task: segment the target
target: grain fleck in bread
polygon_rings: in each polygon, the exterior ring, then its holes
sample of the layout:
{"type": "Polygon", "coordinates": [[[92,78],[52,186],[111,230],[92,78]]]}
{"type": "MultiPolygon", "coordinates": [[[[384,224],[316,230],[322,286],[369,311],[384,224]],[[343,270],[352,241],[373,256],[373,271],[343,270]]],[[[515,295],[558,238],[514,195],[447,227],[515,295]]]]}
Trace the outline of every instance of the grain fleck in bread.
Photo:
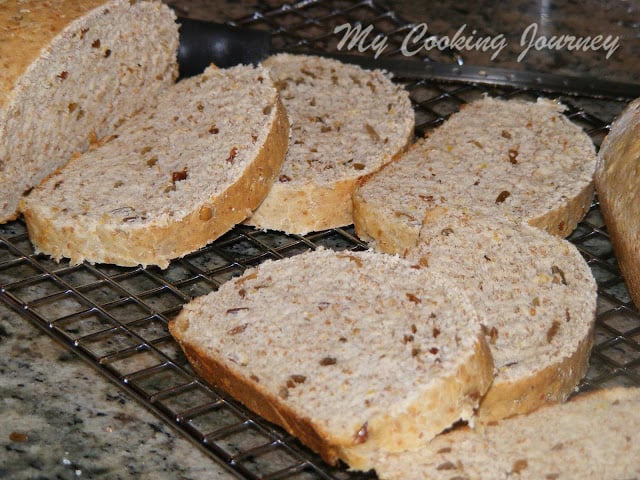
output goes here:
{"type": "Polygon", "coordinates": [[[319,250],[281,260],[269,261],[222,285],[218,291],[189,302],[169,327],[197,372],[267,419],[282,426],[332,464],[341,459],[354,469],[368,470],[379,451],[397,451],[419,447],[460,418],[468,419],[493,378],[492,358],[474,312],[462,291],[453,289],[448,282],[397,257],[371,252],[341,252],[319,250]]]}
{"type": "Polygon", "coordinates": [[[0,8],[0,223],[18,217],[17,208],[22,194],[65,163],[73,153],[86,150],[92,140],[109,135],[121,121],[147,103],[153,103],[157,94],[173,82],[177,75],[178,26],[173,12],[161,2],[113,0],[55,0],[44,2],[38,0],[3,1],[0,8]]]}
{"type": "Polygon", "coordinates": [[[490,211],[449,212],[441,206],[437,221],[432,210],[430,220],[424,224],[416,247],[408,251],[407,258],[434,272],[435,276],[445,276],[457,282],[467,292],[485,328],[497,372],[493,384],[482,400],[475,418],[480,423],[486,423],[510,416],[529,412],[548,402],[564,401],[573,391],[586,372],[593,340],[597,292],[596,284],[589,267],[575,246],[563,239],[516,220],[495,218],[490,211]]]}
{"type": "Polygon", "coordinates": [[[277,182],[263,203],[246,223],[257,227],[299,234],[353,224],[351,195],[357,179],[378,169],[406,146],[413,136],[414,114],[408,93],[403,87],[392,82],[389,75],[379,70],[370,71],[331,59],[314,56],[279,54],[269,58],[263,63],[270,68],[279,88],[292,125],[292,134],[288,154],[277,182]]]}
{"type": "Polygon", "coordinates": [[[600,207],[616,256],[617,261],[631,296],[637,307],[640,308],[640,98],[630,103],[613,124],[610,132],[605,138],[601,146],[595,178],[600,207]]]}
{"type": "Polygon", "coordinates": [[[566,480],[583,479],[616,480],[640,478],[640,388],[616,387],[580,395],[566,403],[546,406],[528,415],[523,415],[502,421],[481,431],[462,429],[437,437],[427,448],[421,451],[390,455],[376,467],[380,480],[503,480],[516,478],[524,480],[566,480]]]}
{"type": "Polygon", "coordinates": [[[120,127],[117,132],[49,177],[23,200],[22,209],[30,237],[37,251],[46,253],[57,259],[68,256],[73,264],[83,261],[110,263],[126,266],[149,265],[167,266],[169,261],[204,246],[250,215],[267,193],[283,162],[289,133],[287,117],[267,70],[261,67],[239,66],[226,69],[209,68],[203,74],[180,81],[162,95],[157,106],[143,110],[120,127]]]}
{"type": "Polygon", "coordinates": [[[594,146],[587,134],[561,114],[564,107],[556,102],[543,99],[533,102],[486,97],[468,104],[393,162],[363,180],[354,192],[354,221],[357,234],[377,249],[389,253],[400,253],[415,244],[420,227],[428,211],[437,206],[461,209],[475,206],[492,207],[496,216],[505,214],[519,217],[533,225],[560,236],[568,235],[588,210],[593,196],[593,177],[596,159],[594,146]]]}

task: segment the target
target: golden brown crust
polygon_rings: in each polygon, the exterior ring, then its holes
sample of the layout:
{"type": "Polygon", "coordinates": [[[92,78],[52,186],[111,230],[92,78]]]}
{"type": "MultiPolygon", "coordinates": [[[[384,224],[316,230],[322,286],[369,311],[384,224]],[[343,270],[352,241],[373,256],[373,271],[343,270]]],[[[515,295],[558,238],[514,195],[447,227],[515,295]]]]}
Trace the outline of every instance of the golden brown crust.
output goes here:
{"type": "Polygon", "coordinates": [[[601,211],[605,220],[610,240],[612,244],[621,273],[632,300],[636,306],[640,305],[640,258],[639,247],[637,243],[630,241],[626,238],[628,233],[627,227],[619,219],[624,218],[624,214],[615,206],[615,202],[609,199],[606,195],[602,195],[599,199],[601,211]]]}
{"type": "Polygon", "coordinates": [[[131,266],[155,264],[165,269],[171,259],[182,256],[205,245],[226,232],[234,225],[242,221],[251,211],[257,207],[269,190],[280,168],[287,148],[289,124],[284,108],[278,99],[274,124],[263,147],[244,173],[223,195],[212,199],[208,204],[195,206],[192,212],[180,221],[174,222],[166,226],[149,226],[142,228],[118,229],[106,228],[91,232],[58,225],[55,218],[38,214],[29,208],[29,202],[23,202],[23,212],[29,231],[30,239],[38,251],[45,251],[55,258],[69,257],[73,263],[79,263],[85,259],[95,262],[114,263],[124,266],[131,266]],[[204,220],[200,210],[208,206],[215,214],[204,220]]]}
{"type": "Polygon", "coordinates": [[[594,195],[594,187],[593,182],[587,185],[575,196],[571,198],[564,204],[544,214],[530,220],[528,223],[533,226],[544,230],[553,235],[562,237],[566,237],[572,233],[578,224],[584,217],[589,210],[593,201],[594,195]]]}
{"type": "Polygon", "coordinates": [[[10,1],[0,3],[0,16],[3,20],[0,24],[0,91],[0,109],[4,106],[18,79],[24,74],[28,67],[41,53],[42,49],[46,47],[56,35],[71,23],[101,5],[107,5],[111,3],[104,0],[54,0],[46,2],[39,0],[30,0],[26,1],[10,1]]]}
{"type": "Polygon", "coordinates": [[[258,228],[266,228],[301,234],[346,225],[352,224],[352,208],[351,195],[355,185],[355,179],[341,181],[331,185],[320,185],[309,182],[302,185],[291,186],[290,184],[276,180],[269,194],[261,204],[259,209],[248,219],[247,223],[258,228]]]}
{"type": "MultiPolygon", "coordinates": [[[[353,199],[354,192],[363,179],[376,172],[371,173],[359,178],[345,179],[329,185],[325,185],[308,182],[301,185],[297,184],[293,186],[284,182],[276,181],[271,191],[258,210],[247,220],[247,224],[260,228],[266,228],[299,234],[303,234],[352,224],[367,216],[354,210],[360,205],[355,205],[353,199]]],[[[403,148],[392,157],[390,161],[381,168],[396,160],[410,146],[412,134],[407,139],[403,148]]]]}
{"type": "Polygon", "coordinates": [[[391,161],[378,170],[360,178],[355,186],[352,196],[352,215],[355,232],[358,237],[367,242],[375,244],[375,250],[383,253],[403,255],[408,249],[416,245],[420,229],[419,225],[414,229],[409,222],[387,218],[384,212],[379,211],[375,206],[368,203],[360,193],[359,188],[376,175],[383,175],[384,171],[396,162],[401,160],[403,154],[407,149],[397,154],[391,161]]]}
{"type": "Polygon", "coordinates": [[[476,418],[478,423],[486,424],[516,415],[529,413],[546,404],[565,401],[574,391],[576,386],[586,373],[593,344],[593,327],[579,344],[574,353],[567,356],[560,362],[549,366],[524,379],[518,381],[494,383],[482,400],[476,418]]]}
{"type": "Polygon", "coordinates": [[[604,140],[599,153],[599,162],[595,177],[596,186],[601,211],[604,218],[620,269],[632,299],[636,305],[640,307],[640,225],[638,221],[640,214],[640,133],[640,98],[631,103],[613,124],[610,132],[604,140]]]}

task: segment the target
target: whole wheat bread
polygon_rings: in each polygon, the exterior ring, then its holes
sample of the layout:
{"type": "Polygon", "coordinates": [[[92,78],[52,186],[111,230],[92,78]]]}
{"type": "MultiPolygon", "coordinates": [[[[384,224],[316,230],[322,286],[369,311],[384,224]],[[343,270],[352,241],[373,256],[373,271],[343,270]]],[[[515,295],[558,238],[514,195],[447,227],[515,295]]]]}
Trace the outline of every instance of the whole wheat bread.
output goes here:
{"type": "Polygon", "coordinates": [[[587,263],[574,245],[563,239],[514,219],[498,218],[485,211],[451,212],[442,207],[431,210],[429,219],[422,227],[417,247],[409,250],[407,258],[440,276],[451,278],[467,292],[484,326],[496,367],[496,376],[491,387],[482,400],[476,415],[477,421],[484,423],[531,411],[548,402],[564,401],[575,389],[587,370],[593,339],[597,293],[595,280],[587,263]]]}
{"type": "Polygon", "coordinates": [[[354,221],[357,234],[377,249],[389,253],[401,253],[415,244],[421,226],[427,212],[437,206],[460,209],[476,206],[493,207],[495,217],[506,214],[519,217],[533,225],[560,236],[568,235],[590,207],[593,195],[593,177],[596,159],[594,145],[586,133],[561,113],[565,107],[554,101],[542,99],[532,102],[485,97],[468,104],[394,161],[361,181],[354,194],[354,221]]]}
{"type": "Polygon", "coordinates": [[[617,261],[631,296],[636,306],[640,309],[640,98],[630,103],[627,107],[613,123],[599,150],[599,159],[595,177],[595,181],[601,210],[616,256],[617,261]]]}
{"type": "Polygon", "coordinates": [[[459,419],[469,419],[493,377],[492,360],[476,315],[463,292],[425,269],[415,268],[399,257],[368,252],[338,252],[331,250],[319,250],[280,260],[267,261],[222,285],[217,291],[190,301],[170,324],[170,329],[198,373],[212,383],[217,384],[252,410],[291,432],[333,465],[340,458],[353,469],[368,470],[379,451],[400,451],[419,447],[459,419]]]}
{"type": "Polygon", "coordinates": [[[414,115],[408,93],[403,87],[391,81],[390,75],[378,70],[370,71],[332,59],[305,55],[279,54],[269,58],[263,63],[270,68],[280,92],[291,122],[292,133],[288,154],[277,181],[263,203],[248,220],[248,224],[261,228],[299,234],[353,224],[351,196],[357,179],[378,169],[407,145],[413,135],[414,115]]]}
{"type": "Polygon", "coordinates": [[[530,414],[506,419],[479,431],[464,428],[439,436],[426,448],[421,451],[390,455],[375,468],[381,480],[504,480],[508,479],[555,480],[593,479],[604,480],[640,479],[640,388],[616,387],[579,395],[567,403],[546,406],[530,414]]]}
{"type": "Polygon", "coordinates": [[[0,223],[18,217],[17,208],[22,194],[69,160],[73,153],[86,150],[92,141],[111,134],[124,119],[148,103],[153,103],[158,93],[174,82],[177,75],[178,26],[173,12],[159,1],[101,0],[55,0],[44,2],[38,0],[4,1],[0,7],[0,197],[0,223]]]}
{"type": "Polygon", "coordinates": [[[57,259],[68,257],[74,264],[83,261],[111,263],[125,266],[150,265],[167,266],[170,260],[184,255],[214,240],[251,214],[267,193],[277,175],[286,152],[289,129],[286,115],[267,69],[238,66],[227,69],[208,68],[202,75],[182,80],[163,93],[156,106],[145,109],[119,127],[117,133],[71,161],[32,191],[21,203],[30,238],[37,251],[46,253],[57,259]]]}

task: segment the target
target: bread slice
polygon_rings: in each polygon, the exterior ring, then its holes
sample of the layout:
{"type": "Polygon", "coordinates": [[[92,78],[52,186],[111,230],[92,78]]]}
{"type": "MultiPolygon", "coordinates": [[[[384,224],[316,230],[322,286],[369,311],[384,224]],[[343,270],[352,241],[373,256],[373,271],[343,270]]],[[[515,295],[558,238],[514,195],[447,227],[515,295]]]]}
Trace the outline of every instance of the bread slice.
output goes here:
{"type": "Polygon", "coordinates": [[[266,199],[246,223],[261,228],[300,234],[352,224],[352,193],[357,179],[378,169],[406,146],[413,136],[414,114],[408,93],[403,87],[391,81],[390,75],[378,70],[370,71],[332,59],[305,55],[279,54],[269,58],[263,63],[270,68],[279,88],[292,125],[292,133],[288,154],[278,179],[266,199]]]}
{"type": "Polygon", "coordinates": [[[554,101],[542,99],[532,102],[486,97],[466,105],[430,134],[428,138],[419,141],[397,160],[363,180],[354,193],[354,221],[357,234],[376,248],[387,253],[400,253],[415,244],[422,223],[428,210],[436,206],[445,206],[451,209],[462,209],[474,206],[492,207],[496,217],[505,214],[519,217],[533,225],[560,236],[568,235],[590,207],[593,195],[593,177],[596,159],[594,145],[586,133],[562,114],[564,106],[554,101]]]}
{"type": "Polygon", "coordinates": [[[83,261],[111,263],[125,266],[150,265],[167,266],[170,260],[184,255],[212,241],[248,216],[268,192],[284,159],[288,137],[288,120],[267,69],[239,66],[226,69],[209,68],[201,75],[182,80],[162,95],[156,107],[144,110],[121,126],[115,134],[93,149],[74,159],[32,191],[21,203],[30,238],[37,251],[46,253],[57,259],[68,256],[73,264],[83,261]]]}
{"type": "Polygon", "coordinates": [[[173,11],[159,1],[99,0],[55,0],[47,2],[37,0],[3,1],[0,19],[0,179],[0,223],[16,218],[21,195],[69,160],[73,153],[86,150],[94,139],[110,135],[125,118],[148,103],[153,103],[159,92],[174,83],[177,73],[178,28],[173,11]]]}
{"type": "Polygon", "coordinates": [[[417,247],[409,250],[407,258],[432,271],[437,276],[445,276],[457,282],[459,288],[465,289],[478,313],[488,339],[497,372],[491,387],[482,400],[476,415],[476,422],[486,423],[517,414],[530,412],[545,403],[563,401],[573,392],[587,370],[593,339],[597,293],[595,281],[588,265],[574,245],[563,239],[514,219],[501,219],[483,211],[449,212],[442,207],[430,211],[431,219],[423,225],[417,247]]]}
{"type": "Polygon", "coordinates": [[[640,99],[636,99],[628,105],[612,125],[610,132],[605,138],[599,151],[599,159],[595,177],[595,181],[601,210],[616,256],[617,261],[631,296],[637,307],[640,308],[640,106],[640,99]]]}
{"type": "Polygon", "coordinates": [[[579,395],[567,403],[550,405],[530,414],[504,420],[479,432],[468,429],[461,429],[438,437],[423,451],[390,455],[375,468],[381,480],[452,480],[491,480],[512,478],[537,480],[578,479],[618,480],[640,478],[640,388],[617,387],[579,395]]]}
{"type": "Polygon", "coordinates": [[[333,465],[340,458],[353,469],[368,470],[380,451],[398,451],[419,447],[461,418],[468,419],[494,377],[491,357],[476,316],[465,295],[444,280],[397,257],[369,252],[336,252],[332,250],[318,250],[281,260],[269,261],[222,285],[217,291],[188,303],[170,326],[170,331],[180,344],[197,372],[210,382],[217,384],[252,410],[289,431],[333,465]]]}

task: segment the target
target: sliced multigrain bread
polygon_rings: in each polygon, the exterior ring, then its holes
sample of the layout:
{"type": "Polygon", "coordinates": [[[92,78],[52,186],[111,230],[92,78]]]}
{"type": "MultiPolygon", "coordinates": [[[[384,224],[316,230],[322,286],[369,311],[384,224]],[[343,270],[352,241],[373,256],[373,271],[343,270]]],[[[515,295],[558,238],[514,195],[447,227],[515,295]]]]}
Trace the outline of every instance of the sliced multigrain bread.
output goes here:
{"type": "Polygon", "coordinates": [[[299,234],[353,224],[351,196],[357,179],[378,169],[406,146],[413,136],[414,114],[408,93],[402,86],[393,83],[389,75],[379,70],[370,71],[332,59],[314,56],[279,54],[269,58],[263,63],[270,68],[278,86],[291,122],[292,132],[288,154],[278,179],[266,199],[247,222],[257,227],[299,234]]]}
{"type": "Polygon", "coordinates": [[[143,110],[121,126],[114,135],[73,160],[46,180],[23,199],[22,208],[30,237],[37,251],[49,254],[56,259],[67,256],[73,264],[83,261],[111,263],[125,266],[146,265],[167,266],[170,260],[184,255],[212,241],[246,218],[268,192],[284,159],[289,133],[287,118],[268,71],[262,67],[238,66],[227,69],[209,68],[201,75],[183,80],[169,89],[159,98],[157,106],[143,110]]]}
{"type": "Polygon", "coordinates": [[[357,234],[380,250],[389,253],[401,253],[415,243],[426,212],[436,206],[455,208],[482,206],[494,208],[496,216],[505,214],[518,216],[533,225],[560,236],[568,235],[588,210],[593,196],[593,177],[596,160],[595,148],[589,136],[579,127],[562,114],[564,107],[555,101],[542,99],[532,102],[486,97],[466,105],[395,161],[363,180],[354,193],[354,221],[357,234]]]}
{"type": "Polygon", "coordinates": [[[282,426],[332,464],[341,459],[354,469],[368,470],[381,451],[400,451],[419,447],[459,419],[469,419],[493,377],[492,359],[477,317],[461,290],[398,257],[370,252],[336,252],[332,250],[319,250],[280,260],[268,261],[224,285],[217,291],[188,303],[169,327],[197,371],[207,380],[218,385],[263,417],[282,426]]]}
{"type": "Polygon", "coordinates": [[[620,268],[631,296],[637,307],[640,308],[640,98],[630,103],[612,125],[610,132],[605,138],[601,146],[595,180],[601,210],[616,256],[620,268]]]}
{"type": "Polygon", "coordinates": [[[566,403],[546,406],[528,415],[517,416],[487,427],[484,431],[460,429],[438,437],[423,451],[390,455],[375,468],[381,480],[496,480],[501,479],[562,480],[586,479],[615,480],[640,478],[640,388],[617,387],[580,395],[566,403]]]}
{"type": "Polygon", "coordinates": [[[21,196],[68,160],[73,153],[86,150],[94,139],[109,135],[122,120],[147,103],[153,103],[157,94],[175,81],[177,74],[178,26],[173,12],[160,2],[119,0],[54,0],[45,2],[38,0],[4,1],[0,6],[0,223],[14,219],[21,196]]]}
{"type": "Polygon", "coordinates": [[[431,211],[431,218],[422,228],[417,246],[408,251],[407,258],[440,276],[451,278],[467,292],[485,329],[496,367],[496,376],[491,387],[481,402],[476,418],[479,423],[486,423],[517,414],[529,412],[548,402],[564,401],[574,390],[586,372],[593,340],[597,292],[595,280],[587,263],[574,245],[563,239],[516,220],[499,218],[481,211],[449,212],[441,207],[431,211]]]}

